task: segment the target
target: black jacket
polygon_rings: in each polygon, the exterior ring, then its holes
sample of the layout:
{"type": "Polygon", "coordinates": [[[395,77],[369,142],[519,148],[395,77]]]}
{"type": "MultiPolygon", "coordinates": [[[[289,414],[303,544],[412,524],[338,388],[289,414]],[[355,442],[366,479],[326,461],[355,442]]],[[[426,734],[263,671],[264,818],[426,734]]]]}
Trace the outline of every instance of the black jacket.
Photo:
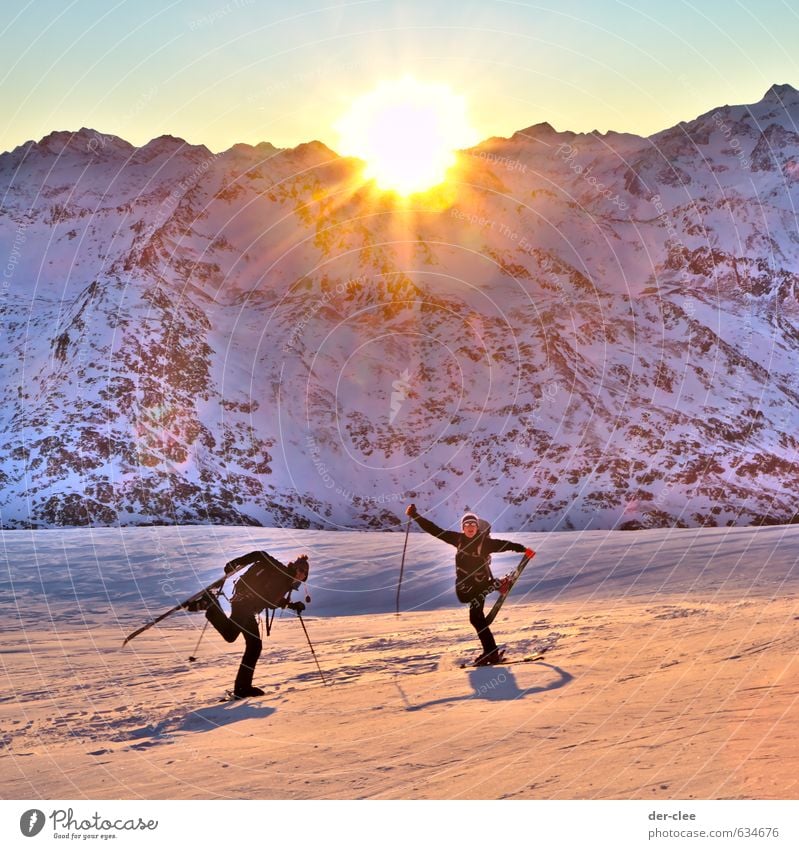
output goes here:
{"type": "Polygon", "coordinates": [[[231,599],[231,607],[246,608],[256,614],[266,608],[274,609],[278,607],[285,607],[288,595],[293,588],[296,580],[293,571],[265,551],[254,551],[231,561],[226,565],[226,569],[252,564],[236,582],[234,594],[231,599]]]}
{"type": "Polygon", "coordinates": [[[431,521],[417,514],[414,518],[421,528],[428,533],[457,548],[455,561],[456,569],[456,594],[461,603],[469,603],[487,595],[497,588],[490,567],[490,554],[506,551],[524,553],[527,549],[523,545],[509,541],[492,538],[485,533],[479,533],[471,539],[461,532],[443,530],[431,521]]]}

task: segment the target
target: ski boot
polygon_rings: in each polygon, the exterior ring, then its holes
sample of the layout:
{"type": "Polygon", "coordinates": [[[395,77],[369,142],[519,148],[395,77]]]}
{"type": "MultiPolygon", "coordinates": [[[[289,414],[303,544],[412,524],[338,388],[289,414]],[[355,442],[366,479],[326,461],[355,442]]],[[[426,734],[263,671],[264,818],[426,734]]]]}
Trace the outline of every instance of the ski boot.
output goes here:
{"type": "Polygon", "coordinates": [[[503,597],[507,595],[512,585],[512,573],[504,576],[497,582],[497,589],[499,593],[503,597]]]}
{"type": "Polygon", "coordinates": [[[259,688],[252,686],[244,688],[233,691],[233,699],[237,700],[254,697],[261,697],[265,695],[265,691],[259,688]]]}
{"type": "Polygon", "coordinates": [[[477,658],[473,665],[476,667],[491,666],[500,664],[504,661],[505,651],[498,648],[484,654],[477,658]]]}
{"type": "Polygon", "coordinates": [[[206,591],[197,598],[191,600],[185,604],[185,609],[190,612],[198,612],[205,611],[217,603],[215,596],[208,591],[206,591]]]}

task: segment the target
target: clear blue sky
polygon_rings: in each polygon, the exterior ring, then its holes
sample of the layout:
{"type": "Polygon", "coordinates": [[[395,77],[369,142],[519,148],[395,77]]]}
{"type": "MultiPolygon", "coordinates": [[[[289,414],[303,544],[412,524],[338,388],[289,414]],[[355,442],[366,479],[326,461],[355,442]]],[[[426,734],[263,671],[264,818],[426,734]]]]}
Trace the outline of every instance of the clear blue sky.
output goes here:
{"type": "Polygon", "coordinates": [[[472,119],[481,137],[506,134],[545,120],[560,130],[612,129],[648,134],[723,104],[756,102],[773,82],[799,86],[799,9],[781,0],[682,2],[678,0],[562,0],[534,3],[493,0],[412,0],[401,2],[386,0],[265,2],[261,0],[47,0],[3,0],[0,151],[57,129],[95,128],[139,144],[167,132],[218,151],[240,141],[288,146],[316,138],[336,146],[332,125],[353,98],[378,82],[405,74],[445,82],[468,98],[472,119]]]}

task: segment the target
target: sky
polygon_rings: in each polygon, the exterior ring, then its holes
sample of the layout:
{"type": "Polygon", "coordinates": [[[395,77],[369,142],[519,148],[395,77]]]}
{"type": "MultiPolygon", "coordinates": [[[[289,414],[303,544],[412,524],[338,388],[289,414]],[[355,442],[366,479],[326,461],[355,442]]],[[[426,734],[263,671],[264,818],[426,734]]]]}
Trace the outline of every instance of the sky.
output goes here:
{"type": "Polygon", "coordinates": [[[680,0],[562,0],[533,3],[514,0],[359,0],[294,0],[290,3],[253,0],[4,0],[0,34],[3,62],[0,68],[0,151],[58,130],[76,130],[84,126],[140,144],[167,133],[219,152],[238,142],[270,142],[284,148],[317,138],[335,149],[338,141],[334,125],[354,99],[382,81],[404,76],[444,83],[466,98],[471,120],[479,137],[504,136],[545,120],[561,131],[614,130],[648,135],[722,105],[758,102],[772,83],[799,85],[799,6],[781,0],[684,2],[680,0]]]}

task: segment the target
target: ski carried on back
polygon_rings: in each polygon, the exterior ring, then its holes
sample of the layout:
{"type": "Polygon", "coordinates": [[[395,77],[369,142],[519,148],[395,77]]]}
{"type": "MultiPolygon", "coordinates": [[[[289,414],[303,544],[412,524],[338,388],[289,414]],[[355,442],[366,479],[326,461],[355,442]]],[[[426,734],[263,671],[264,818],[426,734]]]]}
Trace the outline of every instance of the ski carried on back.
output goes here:
{"type": "Polygon", "coordinates": [[[153,626],[179,610],[188,609],[191,604],[199,600],[204,594],[209,592],[220,591],[226,580],[246,565],[250,564],[243,564],[205,587],[190,597],[144,625],[127,636],[123,643],[123,647],[131,640],[153,626]]]}
{"type": "Polygon", "coordinates": [[[486,616],[486,625],[490,625],[494,620],[499,612],[504,602],[526,566],[535,555],[533,550],[527,549],[523,555],[519,563],[513,572],[508,577],[504,592],[500,591],[500,596],[486,616]]]}

